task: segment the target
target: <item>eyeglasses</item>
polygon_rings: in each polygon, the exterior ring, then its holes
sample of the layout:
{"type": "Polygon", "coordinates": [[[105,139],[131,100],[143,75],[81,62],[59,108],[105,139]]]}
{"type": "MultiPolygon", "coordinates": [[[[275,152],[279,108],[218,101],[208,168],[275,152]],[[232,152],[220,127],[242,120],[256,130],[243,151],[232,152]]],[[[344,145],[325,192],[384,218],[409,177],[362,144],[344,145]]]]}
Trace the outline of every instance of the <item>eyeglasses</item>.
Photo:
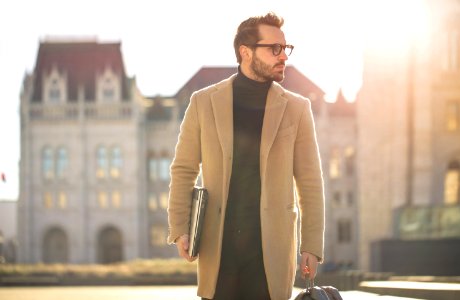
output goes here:
{"type": "Polygon", "coordinates": [[[276,56],[280,55],[282,50],[284,50],[287,56],[290,56],[294,48],[294,46],[292,45],[283,45],[276,43],[274,44],[253,44],[252,47],[268,47],[272,49],[272,52],[274,56],[276,56]]]}

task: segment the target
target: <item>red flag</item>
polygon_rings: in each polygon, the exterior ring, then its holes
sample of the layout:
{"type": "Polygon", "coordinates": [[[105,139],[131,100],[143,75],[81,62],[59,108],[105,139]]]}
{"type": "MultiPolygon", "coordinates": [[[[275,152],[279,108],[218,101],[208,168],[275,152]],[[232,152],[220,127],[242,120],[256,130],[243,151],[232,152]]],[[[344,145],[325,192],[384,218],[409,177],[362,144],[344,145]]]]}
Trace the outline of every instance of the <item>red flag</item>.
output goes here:
{"type": "Polygon", "coordinates": [[[6,182],[6,178],[5,173],[2,172],[1,175],[1,180],[4,182],[6,182]]]}

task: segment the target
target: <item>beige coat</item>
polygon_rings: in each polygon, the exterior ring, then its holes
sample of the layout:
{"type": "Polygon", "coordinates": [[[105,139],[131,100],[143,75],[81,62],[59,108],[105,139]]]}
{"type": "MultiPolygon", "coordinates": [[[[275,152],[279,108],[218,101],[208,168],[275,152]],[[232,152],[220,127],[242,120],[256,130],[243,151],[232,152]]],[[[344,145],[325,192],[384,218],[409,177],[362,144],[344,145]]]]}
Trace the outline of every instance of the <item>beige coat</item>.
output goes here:
{"type": "MultiPolygon", "coordinates": [[[[272,300],[285,300],[291,297],[297,262],[297,229],[296,224],[299,210],[301,218],[300,250],[314,254],[322,259],[324,242],[324,203],[322,174],[311,108],[309,100],[286,90],[276,83],[272,83],[268,93],[262,132],[260,151],[261,196],[260,205],[263,258],[269,290],[272,300]],[[296,188],[297,204],[294,195],[294,183],[296,188]]],[[[232,167],[233,143],[233,107],[232,88],[233,76],[221,82],[194,93],[182,123],[175,156],[171,168],[171,179],[169,205],[168,209],[170,232],[167,242],[171,243],[182,234],[188,233],[191,192],[201,168],[203,184],[209,191],[209,200],[205,218],[198,262],[198,296],[213,299],[219,270],[221,254],[224,221],[232,167]]]]}

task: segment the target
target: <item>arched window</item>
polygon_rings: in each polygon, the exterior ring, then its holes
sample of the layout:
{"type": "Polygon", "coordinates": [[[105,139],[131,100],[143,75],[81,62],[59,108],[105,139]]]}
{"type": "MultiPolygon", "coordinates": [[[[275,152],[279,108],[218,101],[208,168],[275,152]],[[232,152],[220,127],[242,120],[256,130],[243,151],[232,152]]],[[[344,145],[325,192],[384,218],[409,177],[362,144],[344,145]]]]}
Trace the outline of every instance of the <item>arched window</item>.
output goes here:
{"type": "Polygon", "coordinates": [[[105,78],[102,89],[102,99],[105,101],[113,101],[115,98],[115,89],[112,82],[111,78],[105,78]]]}
{"type": "Polygon", "coordinates": [[[63,147],[60,147],[57,151],[57,156],[56,173],[58,178],[62,178],[65,177],[68,166],[68,156],[67,149],[63,147]]]}
{"type": "Polygon", "coordinates": [[[107,177],[108,169],[108,155],[107,150],[105,147],[101,146],[97,149],[97,167],[96,176],[101,179],[107,177]]]}
{"type": "Polygon", "coordinates": [[[57,103],[61,102],[61,91],[58,80],[56,79],[52,79],[48,89],[48,98],[49,102],[53,103],[57,103]]]}
{"type": "Polygon", "coordinates": [[[43,75],[43,82],[42,95],[44,102],[52,104],[59,104],[67,101],[67,74],[61,71],[54,65],[51,70],[47,71],[43,75]]]}
{"type": "Polygon", "coordinates": [[[457,161],[452,161],[448,166],[447,171],[445,175],[444,186],[445,186],[444,193],[444,204],[460,204],[460,163],[457,161]]]}
{"type": "Polygon", "coordinates": [[[107,103],[112,103],[121,99],[120,77],[119,74],[115,73],[110,66],[107,66],[103,72],[97,76],[97,97],[99,101],[107,103]]]}
{"type": "Polygon", "coordinates": [[[120,147],[113,147],[111,150],[110,160],[111,158],[110,167],[110,173],[112,178],[119,178],[121,174],[122,160],[122,152],[120,147]]]}
{"type": "Polygon", "coordinates": [[[51,147],[45,147],[42,152],[42,173],[44,178],[48,180],[53,179],[54,177],[54,160],[53,151],[51,147]]]}

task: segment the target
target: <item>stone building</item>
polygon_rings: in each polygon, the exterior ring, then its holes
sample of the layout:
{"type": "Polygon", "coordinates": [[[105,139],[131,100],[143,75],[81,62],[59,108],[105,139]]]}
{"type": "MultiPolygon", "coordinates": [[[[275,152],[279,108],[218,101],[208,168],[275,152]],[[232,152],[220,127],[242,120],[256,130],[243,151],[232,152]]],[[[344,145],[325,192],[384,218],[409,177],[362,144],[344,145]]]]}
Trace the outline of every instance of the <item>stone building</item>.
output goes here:
{"type": "MultiPolygon", "coordinates": [[[[61,41],[45,41],[40,44],[34,71],[26,75],[21,93],[21,132],[20,193],[18,208],[19,261],[30,263],[38,262],[105,263],[138,258],[173,257],[177,255],[175,247],[166,246],[169,170],[178,136],[180,124],[192,92],[228,77],[237,71],[236,67],[203,67],[171,97],[158,96],[152,97],[141,95],[134,79],[126,75],[119,43],[100,43],[96,41],[65,42],[61,41]]],[[[326,256],[335,265],[356,266],[357,223],[354,218],[357,208],[355,189],[355,155],[356,147],[355,104],[346,102],[340,94],[336,103],[324,102],[324,92],[316,85],[292,66],[288,66],[283,86],[311,99],[317,125],[318,137],[325,175],[328,219],[326,256]]]]}
{"type": "Polygon", "coordinates": [[[357,160],[359,182],[357,192],[359,204],[359,264],[363,270],[394,271],[399,273],[441,275],[459,275],[458,270],[452,269],[459,265],[458,251],[460,244],[460,29],[460,5],[459,1],[440,1],[429,1],[431,18],[430,31],[418,36],[401,40],[399,44],[384,45],[377,43],[379,36],[368,37],[364,60],[363,85],[357,100],[357,125],[358,131],[357,160]]]}
{"type": "Polygon", "coordinates": [[[142,111],[144,98],[139,94],[134,79],[126,76],[119,43],[99,44],[95,42],[68,43],[64,42],[44,42],[40,44],[34,71],[26,76],[21,94],[21,133],[20,192],[18,208],[19,261],[24,262],[112,262],[147,255],[147,223],[145,195],[146,191],[145,147],[140,128],[145,125],[142,111]]]}

